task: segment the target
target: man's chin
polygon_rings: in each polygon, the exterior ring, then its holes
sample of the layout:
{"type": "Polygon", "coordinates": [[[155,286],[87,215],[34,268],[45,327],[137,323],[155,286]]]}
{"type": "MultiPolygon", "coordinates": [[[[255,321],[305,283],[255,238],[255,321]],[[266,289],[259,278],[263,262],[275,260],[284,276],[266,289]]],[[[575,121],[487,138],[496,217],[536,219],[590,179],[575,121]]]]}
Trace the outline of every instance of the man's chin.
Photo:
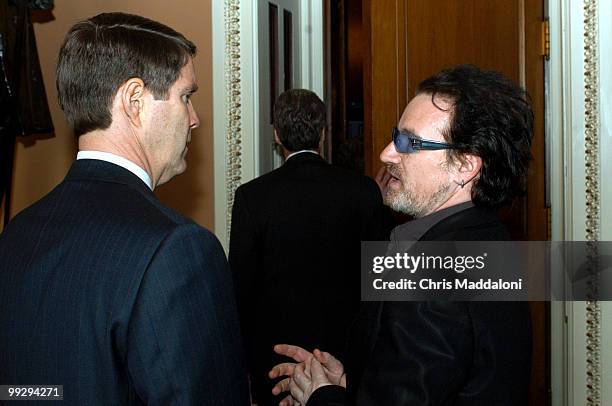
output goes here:
{"type": "Polygon", "coordinates": [[[177,176],[183,174],[187,169],[187,164],[185,160],[183,159],[182,163],[177,169],[174,176],[177,176]]]}
{"type": "Polygon", "coordinates": [[[408,199],[406,197],[403,193],[399,191],[387,190],[384,200],[384,204],[391,208],[393,210],[397,212],[402,213],[414,217],[420,217],[421,212],[415,209],[412,205],[407,202],[408,199]]]}
{"type": "Polygon", "coordinates": [[[400,192],[394,190],[388,189],[386,194],[384,198],[384,204],[388,206],[394,210],[398,212],[402,212],[403,213],[405,209],[404,204],[402,204],[402,197],[400,192]]]}
{"type": "Polygon", "coordinates": [[[187,167],[186,161],[184,159],[183,162],[179,165],[166,172],[160,179],[159,185],[163,184],[168,182],[177,176],[180,175],[186,171],[187,167]]]}

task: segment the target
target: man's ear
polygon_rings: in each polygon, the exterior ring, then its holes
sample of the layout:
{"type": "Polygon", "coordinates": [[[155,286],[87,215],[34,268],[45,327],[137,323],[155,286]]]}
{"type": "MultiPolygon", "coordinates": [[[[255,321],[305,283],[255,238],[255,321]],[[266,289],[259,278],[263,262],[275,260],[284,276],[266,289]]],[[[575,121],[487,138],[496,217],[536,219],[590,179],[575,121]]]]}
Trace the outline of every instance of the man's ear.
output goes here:
{"type": "Polygon", "coordinates": [[[276,143],[277,144],[282,147],[283,147],[283,146],[282,142],[281,142],[276,129],[274,129],[274,139],[276,143]]]}
{"type": "Polygon", "coordinates": [[[121,104],[122,110],[128,119],[134,126],[141,126],[141,115],[144,109],[145,97],[145,89],[144,82],[139,78],[129,78],[119,89],[119,100],[121,104]]]}
{"type": "Polygon", "coordinates": [[[482,167],[482,158],[479,156],[471,154],[462,154],[457,160],[457,172],[460,177],[459,182],[463,181],[467,183],[477,177],[482,167]]]}
{"type": "Polygon", "coordinates": [[[319,147],[320,151],[322,149],[325,142],[326,134],[326,128],[324,127],[321,132],[321,134],[319,143],[319,147]]]}

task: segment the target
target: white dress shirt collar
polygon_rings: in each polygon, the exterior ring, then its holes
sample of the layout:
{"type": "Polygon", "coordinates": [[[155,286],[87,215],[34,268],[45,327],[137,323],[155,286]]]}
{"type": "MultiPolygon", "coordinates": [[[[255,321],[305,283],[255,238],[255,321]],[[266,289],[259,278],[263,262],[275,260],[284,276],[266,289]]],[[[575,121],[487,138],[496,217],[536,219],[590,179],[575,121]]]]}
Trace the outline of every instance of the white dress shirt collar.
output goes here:
{"type": "Polygon", "coordinates": [[[142,168],[126,158],[108,152],[92,151],[79,151],[76,160],[87,159],[91,159],[104,161],[115,164],[129,171],[135,175],[140,179],[152,190],[154,189],[151,179],[148,173],[142,168]]]}
{"type": "Polygon", "coordinates": [[[286,160],[287,160],[293,156],[298,154],[305,153],[312,153],[318,155],[320,154],[316,151],[312,150],[301,150],[299,151],[293,152],[287,156],[286,160]]]}

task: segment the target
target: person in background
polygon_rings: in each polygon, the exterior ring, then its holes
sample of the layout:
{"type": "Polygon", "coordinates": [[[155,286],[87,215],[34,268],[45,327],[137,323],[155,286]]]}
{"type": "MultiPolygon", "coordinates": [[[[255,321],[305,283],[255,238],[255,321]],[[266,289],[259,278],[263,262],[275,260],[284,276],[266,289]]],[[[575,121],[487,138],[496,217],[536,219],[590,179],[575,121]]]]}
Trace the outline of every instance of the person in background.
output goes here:
{"type": "Polygon", "coordinates": [[[382,220],[383,210],[382,197],[376,183],[371,179],[328,164],[320,155],[326,133],[326,107],[315,93],[301,89],[292,89],[281,94],[275,104],[273,121],[275,138],[286,161],[280,168],[240,186],[235,193],[230,241],[229,261],[234,280],[254,400],[259,406],[276,405],[280,399],[271,394],[273,385],[267,374],[270,368],[283,360],[273,350],[274,343],[293,342],[307,347],[320,346],[340,353],[344,350],[348,327],[359,306],[359,261],[360,241],[385,239],[382,220]]]}

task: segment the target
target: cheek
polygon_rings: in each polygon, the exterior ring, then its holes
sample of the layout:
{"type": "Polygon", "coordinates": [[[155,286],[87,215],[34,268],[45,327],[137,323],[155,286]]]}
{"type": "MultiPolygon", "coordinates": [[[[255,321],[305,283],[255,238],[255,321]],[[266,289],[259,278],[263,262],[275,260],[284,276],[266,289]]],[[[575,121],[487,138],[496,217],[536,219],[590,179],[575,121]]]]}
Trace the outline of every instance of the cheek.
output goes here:
{"type": "Polygon", "coordinates": [[[425,190],[430,188],[440,180],[440,170],[438,166],[426,159],[416,159],[422,157],[414,157],[415,159],[406,159],[401,163],[402,173],[401,182],[404,188],[414,190],[425,190]]]}
{"type": "Polygon", "coordinates": [[[418,163],[407,159],[401,162],[400,165],[402,173],[401,179],[403,184],[409,183],[413,183],[415,178],[415,177],[422,176],[418,163]]]}
{"type": "Polygon", "coordinates": [[[191,116],[190,111],[191,108],[189,104],[182,104],[181,108],[180,113],[176,113],[181,117],[180,121],[182,126],[186,126],[189,127],[190,117],[191,116]]]}
{"type": "Polygon", "coordinates": [[[170,131],[172,127],[172,123],[170,115],[168,113],[167,109],[162,108],[155,110],[153,118],[151,121],[151,128],[148,130],[156,135],[156,137],[160,143],[164,143],[167,137],[165,135],[170,131]]]}

